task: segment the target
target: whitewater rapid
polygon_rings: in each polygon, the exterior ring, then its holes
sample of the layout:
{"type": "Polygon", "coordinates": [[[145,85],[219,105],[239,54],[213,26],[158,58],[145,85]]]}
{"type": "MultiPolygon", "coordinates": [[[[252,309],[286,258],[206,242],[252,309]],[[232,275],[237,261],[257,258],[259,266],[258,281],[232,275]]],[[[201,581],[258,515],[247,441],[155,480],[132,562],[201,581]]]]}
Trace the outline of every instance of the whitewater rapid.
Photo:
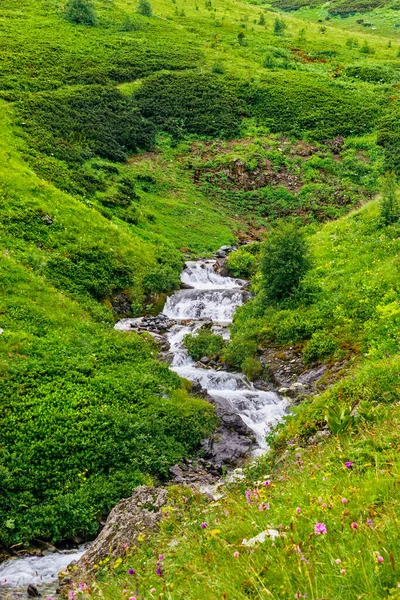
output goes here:
{"type": "Polygon", "coordinates": [[[178,323],[168,331],[168,339],[172,356],[171,368],[182,377],[198,384],[217,402],[222,400],[228,402],[232,410],[237,413],[254,433],[256,440],[256,454],[262,453],[267,447],[265,439],[267,433],[283,416],[287,409],[287,401],[274,392],[257,390],[251,382],[241,373],[232,372],[216,368],[206,368],[195,363],[183,346],[184,337],[188,334],[194,334],[206,323],[212,320],[214,333],[222,336],[225,340],[229,339],[229,326],[232,322],[235,310],[250,297],[246,287],[247,281],[219,275],[214,268],[216,262],[212,260],[188,261],[181,276],[182,282],[193,289],[181,289],[168,297],[163,313],[178,323]]]}

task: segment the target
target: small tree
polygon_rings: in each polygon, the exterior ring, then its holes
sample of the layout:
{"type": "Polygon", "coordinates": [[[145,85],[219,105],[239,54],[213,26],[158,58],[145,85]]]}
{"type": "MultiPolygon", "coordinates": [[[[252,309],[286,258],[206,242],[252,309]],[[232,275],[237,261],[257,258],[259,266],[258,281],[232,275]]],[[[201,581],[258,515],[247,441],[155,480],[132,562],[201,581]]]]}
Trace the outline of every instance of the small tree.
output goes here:
{"type": "Polygon", "coordinates": [[[286,223],[281,225],[271,232],[263,244],[263,249],[261,261],[262,287],[268,299],[273,300],[281,300],[292,295],[294,291],[298,288],[305,275],[311,266],[311,261],[309,249],[306,239],[302,231],[298,229],[295,225],[286,223]]]}
{"type": "Polygon", "coordinates": [[[152,8],[151,4],[150,4],[149,0],[139,0],[139,1],[137,9],[137,13],[143,16],[151,17],[153,15],[152,8]]]}
{"type": "Polygon", "coordinates": [[[71,22],[76,24],[80,24],[90,26],[96,26],[98,22],[95,10],[93,4],[90,0],[67,0],[65,8],[65,15],[67,19],[71,22]]]}
{"type": "Polygon", "coordinates": [[[258,23],[259,25],[264,26],[266,23],[265,17],[263,13],[261,13],[258,23]]]}
{"type": "Polygon", "coordinates": [[[397,182],[395,173],[392,171],[386,173],[383,179],[382,192],[382,197],[380,205],[380,218],[382,223],[386,226],[394,223],[399,220],[400,210],[397,192],[397,182]]]}
{"type": "Polygon", "coordinates": [[[240,46],[242,46],[246,45],[245,40],[245,36],[244,32],[239,32],[238,37],[238,42],[240,46]]]}
{"type": "Polygon", "coordinates": [[[275,35],[283,35],[286,29],[287,25],[285,21],[284,20],[277,17],[274,22],[274,25],[273,30],[275,35]]]}

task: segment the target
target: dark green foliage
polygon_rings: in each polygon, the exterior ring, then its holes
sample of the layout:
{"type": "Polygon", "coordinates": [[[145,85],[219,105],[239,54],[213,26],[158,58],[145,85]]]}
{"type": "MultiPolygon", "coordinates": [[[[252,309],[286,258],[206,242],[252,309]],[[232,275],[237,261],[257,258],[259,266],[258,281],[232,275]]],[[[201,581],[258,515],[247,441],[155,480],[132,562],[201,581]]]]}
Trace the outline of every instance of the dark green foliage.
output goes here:
{"type": "Polygon", "coordinates": [[[65,16],[71,23],[93,26],[97,25],[97,18],[95,10],[93,4],[90,0],[67,0],[65,7],[65,16]]]}
{"type": "Polygon", "coordinates": [[[212,360],[215,360],[219,358],[225,345],[223,338],[221,336],[213,334],[208,328],[202,328],[197,334],[193,335],[190,334],[185,336],[184,341],[184,345],[191,357],[197,361],[203,357],[207,357],[212,360]]]}
{"type": "MultiPolygon", "coordinates": [[[[40,166],[41,154],[49,158],[45,159],[64,169],[67,164],[70,170],[69,174],[76,188],[87,193],[99,188],[98,177],[93,174],[90,180],[86,171],[81,169],[84,162],[96,156],[113,161],[126,161],[127,152],[150,148],[154,141],[155,127],[140,115],[132,100],[122,95],[114,87],[86,86],[80,89],[64,90],[54,93],[46,93],[31,95],[18,106],[20,120],[33,157],[33,163],[42,175],[40,166]]],[[[51,170],[47,173],[47,178],[55,181],[59,187],[72,191],[70,181],[58,176],[57,169],[54,175],[51,170]]]]}
{"type": "Polygon", "coordinates": [[[241,368],[243,372],[250,381],[254,380],[261,375],[263,369],[259,361],[252,357],[248,357],[242,362],[241,368]]]}
{"type": "Polygon", "coordinates": [[[362,46],[360,48],[360,52],[367,55],[374,54],[375,54],[375,49],[371,46],[369,44],[367,40],[366,40],[362,46]]]}
{"type": "Polygon", "coordinates": [[[200,400],[190,399],[182,388],[179,378],[164,365],[156,360],[156,349],[135,334],[123,334],[93,323],[81,307],[48,287],[43,279],[35,277],[26,269],[17,266],[11,259],[3,257],[0,265],[3,290],[2,301],[2,327],[6,330],[0,339],[1,363],[0,397],[2,409],[0,419],[1,440],[0,457],[1,486],[0,503],[0,543],[8,546],[37,539],[58,541],[78,535],[94,536],[102,519],[120,498],[129,496],[136,485],[146,482],[149,475],[166,478],[170,466],[193,449],[214,424],[211,406],[200,400]]]}
{"type": "Polygon", "coordinates": [[[329,6],[328,10],[329,14],[334,16],[338,15],[339,16],[346,17],[352,14],[368,12],[382,5],[383,4],[382,0],[334,0],[329,6]]]}
{"type": "Polygon", "coordinates": [[[311,261],[308,247],[304,233],[291,223],[286,223],[281,225],[269,234],[263,245],[261,260],[262,288],[267,299],[275,301],[279,301],[292,295],[299,287],[305,275],[311,267],[311,261]]]}
{"type": "Polygon", "coordinates": [[[153,14],[151,5],[149,1],[150,0],[139,0],[138,6],[137,9],[137,13],[143,16],[151,17],[153,14]]]}
{"type": "Polygon", "coordinates": [[[283,35],[287,27],[285,20],[278,17],[277,16],[274,22],[273,30],[275,35],[283,35]]]}
{"type": "Polygon", "coordinates": [[[392,67],[391,65],[387,66],[377,64],[375,65],[358,65],[346,68],[345,73],[348,77],[374,83],[391,83],[395,81],[399,78],[399,71],[392,67]]]}
{"type": "Polygon", "coordinates": [[[75,295],[87,294],[100,301],[110,297],[117,291],[130,289],[134,287],[136,282],[134,269],[125,261],[121,260],[121,257],[98,247],[93,247],[82,250],[78,250],[68,255],[51,258],[47,263],[46,270],[46,277],[58,287],[75,295]]]}
{"type": "Polygon", "coordinates": [[[158,293],[169,292],[174,289],[179,288],[180,282],[180,271],[182,270],[184,262],[181,254],[177,250],[162,246],[157,248],[155,255],[156,261],[156,267],[146,275],[143,282],[146,293],[158,293]]]}
{"type": "Polygon", "coordinates": [[[334,337],[325,331],[317,331],[312,336],[305,346],[302,355],[302,357],[306,364],[310,364],[316,362],[321,359],[326,359],[333,356],[338,350],[338,344],[334,337]]]}
{"type": "Polygon", "coordinates": [[[250,279],[254,274],[257,267],[257,256],[260,247],[259,244],[249,244],[238,249],[238,251],[231,253],[228,258],[227,265],[226,265],[230,275],[241,278],[250,279]]]}
{"type": "Polygon", "coordinates": [[[165,73],[152,76],[146,79],[135,95],[136,100],[144,117],[151,120],[162,129],[177,137],[185,133],[195,133],[199,135],[233,137],[239,134],[241,116],[246,113],[246,106],[239,96],[238,85],[235,81],[229,81],[224,77],[213,74],[184,73],[180,74],[165,73]]]}
{"type": "Polygon", "coordinates": [[[394,102],[387,112],[378,123],[378,136],[377,141],[379,145],[383,147],[385,156],[385,168],[388,170],[392,170],[398,175],[400,175],[400,106],[398,102],[394,102]]]}
{"type": "Polygon", "coordinates": [[[245,40],[245,36],[244,32],[239,32],[238,37],[238,42],[240,46],[244,46],[246,44],[245,40]]]}
{"type": "Polygon", "coordinates": [[[398,221],[400,217],[400,206],[397,191],[397,182],[395,172],[387,172],[383,180],[382,191],[382,195],[380,203],[380,218],[383,225],[388,226],[398,221]]]}
{"type": "Polygon", "coordinates": [[[328,82],[313,75],[297,72],[277,72],[265,75],[260,86],[252,88],[252,110],[259,122],[269,127],[275,132],[282,132],[291,133],[300,137],[307,131],[316,139],[322,140],[332,138],[339,135],[355,134],[369,131],[373,128],[379,110],[374,95],[365,90],[361,92],[328,82]]]}

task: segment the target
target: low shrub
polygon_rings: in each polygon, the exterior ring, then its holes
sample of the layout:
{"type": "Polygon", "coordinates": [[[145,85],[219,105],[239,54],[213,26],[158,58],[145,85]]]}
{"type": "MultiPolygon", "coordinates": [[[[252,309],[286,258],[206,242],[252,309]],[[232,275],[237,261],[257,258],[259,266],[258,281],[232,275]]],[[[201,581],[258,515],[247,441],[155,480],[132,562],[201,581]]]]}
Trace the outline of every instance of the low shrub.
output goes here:
{"type": "Polygon", "coordinates": [[[338,349],[338,344],[334,337],[325,331],[316,331],[306,344],[302,354],[303,359],[306,364],[314,363],[321,359],[325,359],[333,356],[338,349]]]}
{"type": "Polygon", "coordinates": [[[262,288],[266,298],[273,301],[279,301],[292,295],[299,287],[301,282],[311,266],[311,261],[307,242],[303,233],[293,225],[289,223],[278,226],[276,230],[271,232],[263,245],[261,260],[262,288]]]}
{"type": "Polygon", "coordinates": [[[250,381],[257,379],[262,373],[263,369],[259,361],[252,357],[248,357],[242,362],[241,368],[243,372],[250,381]]]}
{"type": "Polygon", "coordinates": [[[247,111],[246,104],[241,100],[238,83],[215,73],[204,74],[190,73],[168,73],[156,74],[146,79],[134,95],[144,117],[150,120],[162,129],[177,137],[185,133],[194,133],[199,135],[216,136],[231,138],[239,134],[241,118],[247,111]]]}
{"type": "Polygon", "coordinates": [[[98,24],[98,22],[94,6],[91,0],[67,0],[65,7],[65,15],[66,19],[72,23],[76,24],[80,24],[90,26],[94,26],[98,24]]]}
{"type": "Polygon", "coordinates": [[[250,279],[255,274],[258,262],[254,253],[252,253],[249,246],[242,246],[238,251],[230,253],[226,264],[229,274],[235,277],[246,279],[250,279]]]}
{"type": "Polygon", "coordinates": [[[197,361],[203,357],[207,357],[211,360],[215,360],[219,358],[225,346],[225,342],[221,336],[213,334],[209,329],[205,328],[200,330],[197,334],[193,335],[190,334],[184,337],[184,346],[192,358],[197,361]]]}

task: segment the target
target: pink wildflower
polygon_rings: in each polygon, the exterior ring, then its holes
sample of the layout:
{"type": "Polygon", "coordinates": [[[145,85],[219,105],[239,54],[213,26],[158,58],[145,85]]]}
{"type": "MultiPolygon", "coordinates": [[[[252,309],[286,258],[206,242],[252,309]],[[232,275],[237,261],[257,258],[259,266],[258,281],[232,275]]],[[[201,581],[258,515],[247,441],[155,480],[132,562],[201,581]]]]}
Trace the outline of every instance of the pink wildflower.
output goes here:
{"type": "Polygon", "coordinates": [[[344,575],[346,574],[346,570],[345,569],[341,569],[340,572],[343,576],[344,575]]]}
{"type": "Polygon", "coordinates": [[[270,510],[270,504],[268,503],[261,503],[258,508],[259,508],[260,511],[269,510],[270,510]]]}
{"type": "Polygon", "coordinates": [[[378,555],[376,558],[376,559],[378,563],[382,563],[384,562],[384,558],[382,556],[378,555]]]}
{"type": "Polygon", "coordinates": [[[269,487],[271,485],[271,481],[269,480],[265,480],[267,481],[264,481],[262,485],[266,487],[269,487]]]}
{"type": "Polygon", "coordinates": [[[374,529],[374,521],[371,519],[367,519],[367,521],[366,522],[368,526],[372,529],[374,529]]]}
{"type": "Polygon", "coordinates": [[[299,514],[301,514],[301,508],[299,507],[296,508],[296,513],[299,514]]]}
{"type": "Polygon", "coordinates": [[[317,522],[314,527],[314,532],[316,535],[325,534],[327,533],[327,529],[325,524],[317,522]]]}
{"type": "Polygon", "coordinates": [[[203,522],[202,524],[201,522],[201,528],[204,529],[208,527],[208,523],[207,522],[203,522]]]}
{"type": "Polygon", "coordinates": [[[239,552],[237,551],[236,550],[233,554],[234,557],[237,558],[239,557],[239,552]]]}
{"type": "Polygon", "coordinates": [[[348,502],[348,501],[344,496],[341,501],[343,505],[344,504],[347,504],[348,502]]]}
{"type": "Polygon", "coordinates": [[[351,461],[347,461],[345,464],[346,468],[350,469],[350,467],[351,469],[354,463],[351,461]]]}
{"type": "Polygon", "coordinates": [[[339,558],[335,560],[336,565],[337,564],[341,564],[341,559],[339,558]]]}
{"type": "Polygon", "coordinates": [[[351,525],[351,527],[355,530],[359,529],[358,528],[358,524],[356,522],[352,522],[351,525]]]}
{"type": "Polygon", "coordinates": [[[155,589],[154,587],[150,589],[150,593],[152,594],[156,593],[156,587],[155,589]]]}

